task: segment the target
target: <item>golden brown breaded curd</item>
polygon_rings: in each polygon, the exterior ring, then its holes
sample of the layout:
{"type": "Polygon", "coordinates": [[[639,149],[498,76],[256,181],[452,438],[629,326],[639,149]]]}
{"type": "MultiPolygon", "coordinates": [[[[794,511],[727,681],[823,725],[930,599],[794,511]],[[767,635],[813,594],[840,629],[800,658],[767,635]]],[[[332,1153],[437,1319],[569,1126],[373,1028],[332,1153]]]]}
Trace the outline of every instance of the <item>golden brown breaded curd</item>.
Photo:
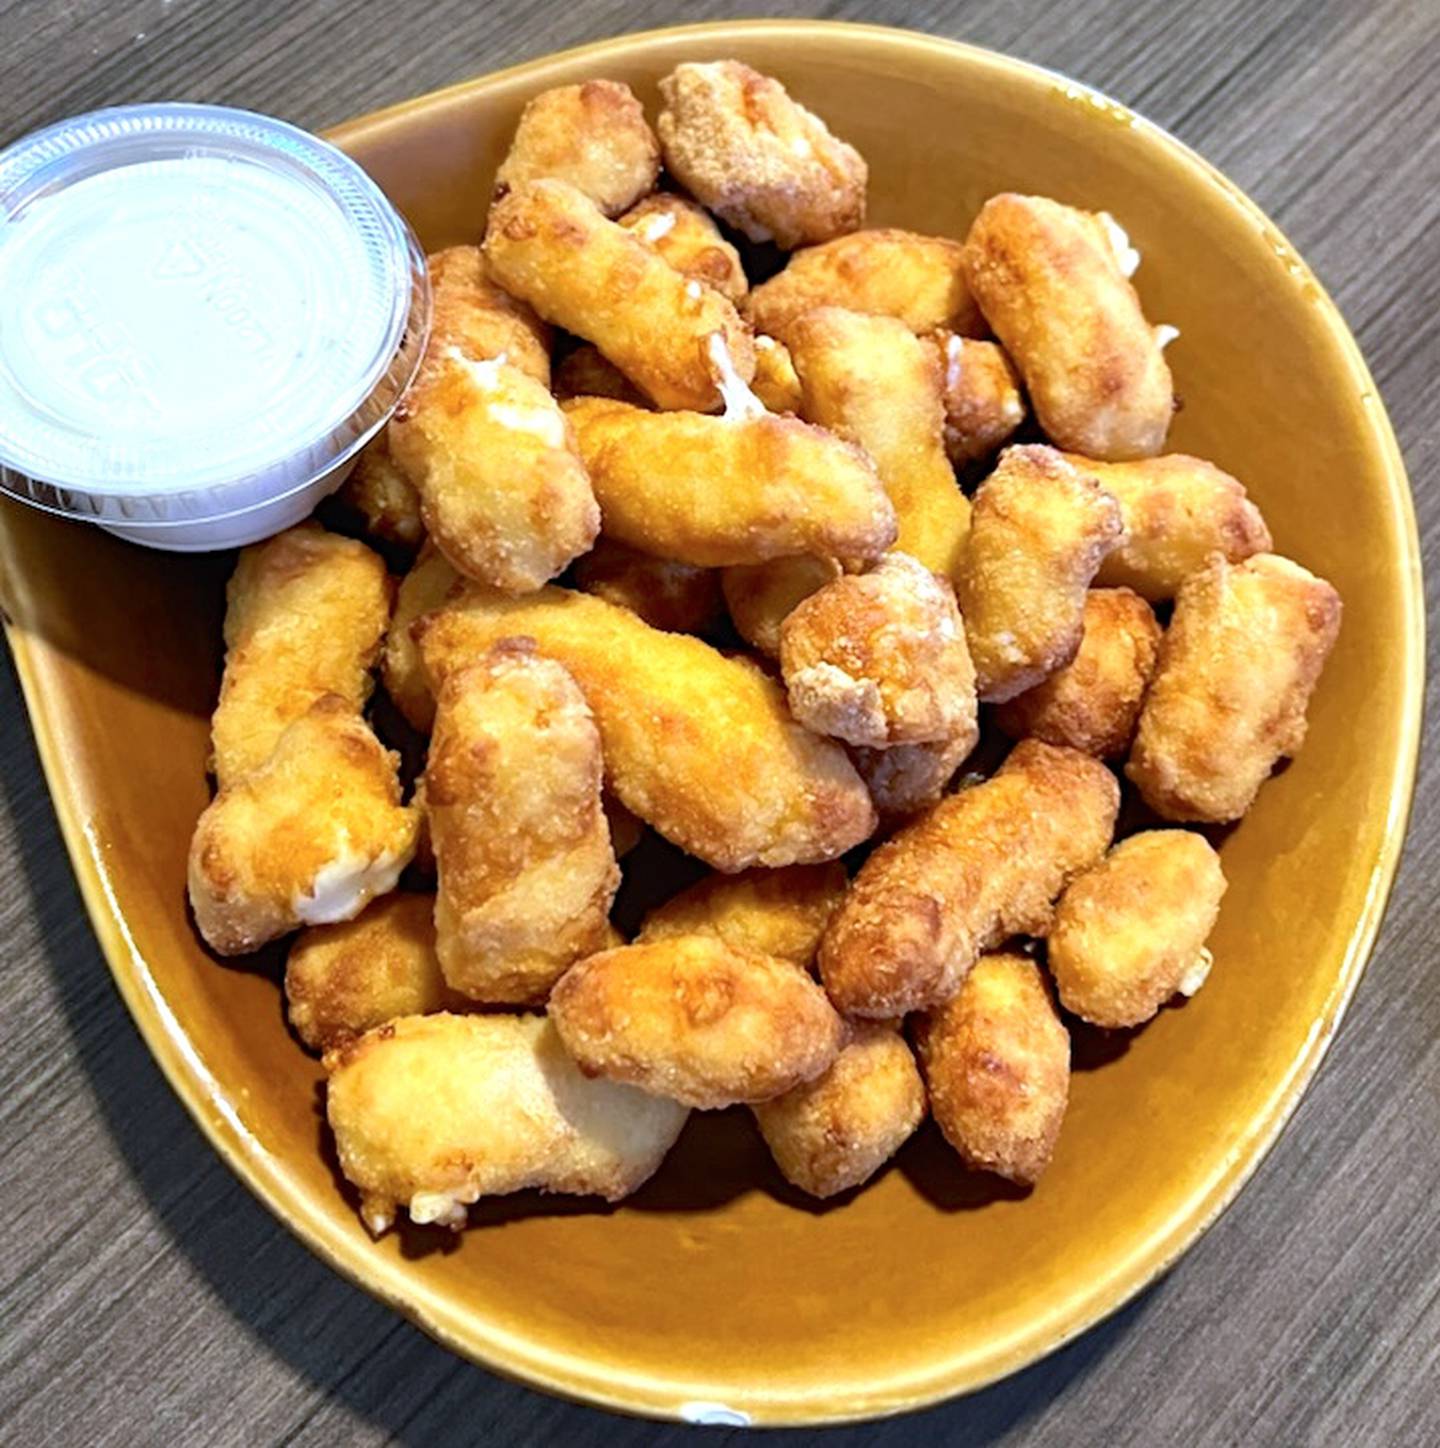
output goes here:
{"type": "Polygon", "coordinates": [[[816,1198],[831,1197],[868,1181],[906,1142],[926,1114],[926,1092],[909,1045],[892,1025],[858,1022],[847,1024],[845,1042],[834,1062],[821,1076],[775,1099],[752,1107],[760,1131],[780,1171],[790,1183],[816,1198]]]}
{"type": "Polygon", "coordinates": [[[802,554],[832,554],[860,559],[878,557],[896,537],[895,511],[868,458],[859,449],[796,418],[768,413],[752,396],[753,410],[713,416],[687,411],[652,412],[607,399],[576,399],[564,407],[600,506],[606,536],[653,555],[701,567],[737,565],[802,554]]]}
{"type": "Polygon", "coordinates": [[[1149,806],[1164,819],[1221,823],[1241,818],[1278,760],[1296,754],[1305,739],[1308,702],[1339,631],[1342,604],[1335,588],[1292,561],[1266,552],[1234,565],[1218,555],[1181,586],[1125,771],[1149,806]]]}
{"type": "Polygon", "coordinates": [[[376,899],[351,921],[308,927],[294,940],[287,958],[284,983],[289,1023],[306,1046],[317,1053],[330,1050],[374,1027],[402,1016],[422,1015],[456,1007],[459,999],[447,989],[435,951],[434,896],[398,891],[376,899]]]}
{"type": "Polygon", "coordinates": [[[556,365],[554,375],[554,390],[557,400],[565,401],[577,397],[606,397],[640,406],[650,406],[646,396],[590,343],[583,343],[567,353],[556,365]]]}
{"type": "Polygon", "coordinates": [[[335,505],[341,509],[347,522],[370,540],[381,545],[389,545],[411,558],[425,538],[418,493],[389,453],[387,432],[383,429],[361,454],[354,467],[334,495],[335,505]]]}
{"type": "Polygon", "coordinates": [[[434,701],[418,649],[411,635],[411,625],[419,618],[439,607],[461,578],[444,554],[428,542],[398,586],[393,615],[385,638],[381,672],[386,691],[406,721],[419,732],[428,734],[433,720],[434,701]]]}
{"type": "Polygon", "coordinates": [[[268,760],[284,730],[325,694],[339,694],[356,713],[364,706],[373,685],[371,677],[390,615],[392,587],[382,558],[363,544],[307,522],[243,549],[227,585],[224,636],[226,654],[218,704],[212,720],[212,762],[218,785],[225,789],[268,760]]]}
{"type": "Polygon", "coordinates": [[[476,362],[505,354],[508,362],[547,387],[550,383],[551,330],[527,304],[510,295],[493,279],[481,249],[474,245],[457,245],[429,255],[427,263],[432,293],[431,329],[425,355],[426,364],[444,355],[452,348],[476,362]]]}
{"type": "Polygon", "coordinates": [[[1004,953],[983,956],[969,973],[955,996],[917,1023],[917,1047],[933,1115],[944,1136],[969,1167],[992,1172],[1024,1186],[1036,1183],[1050,1162],[1067,1107],[1070,1073],[1070,1042],[1036,964],[1023,955],[1004,953]]]}
{"type": "Polygon", "coordinates": [[[1004,193],[988,199],[972,225],[963,250],[968,284],[985,318],[1021,374],[1038,421],[1055,446],[1096,458],[1115,460],[1151,456],[1162,451],[1174,408],[1173,385],[1157,331],[1145,318],[1138,297],[1121,266],[1113,220],[1041,197],[1004,193]]]}
{"type": "Polygon", "coordinates": [[[416,1223],[463,1228],[468,1206],[481,1198],[530,1189],[620,1200],[641,1186],[659,1166],[689,1116],[684,1107],[614,1082],[588,1079],[574,1065],[545,1016],[497,1014],[407,1016],[381,1026],[327,1056],[327,1112],[343,1174],[359,1190],[361,1219],[376,1236],[388,1228],[402,1206],[416,1223]]]}
{"type": "Polygon", "coordinates": [[[759,652],[771,658],[778,658],[780,650],[780,632],[784,619],[804,599],[841,574],[840,566],[833,559],[797,556],[754,565],[741,565],[721,570],[721,588],[732,622],[743,639],[759,652]]]}
{"type": "Polygon", "coordinates": [[[601,948],[620,876],[601,799],[602,764],[599,735],[580,689],[561,665],[540,655],[531,640],[504,639],[480,659],[448,672],[438,692],[435,724],[426,767],[425,805],[437,867],[436,947],[447,984],[469,998],[489,1005],[542,1003],[553,983],[574,960],[601,948]]]}
{"type": "Polygon", "coordinates": [[[640,103],[626,84],[599,79],[550,89],[533,96],[523,110],[509,151],[495,174],[495,196],[501,197],[520,184],[544,178],[560,179],[578,188],[607,216],[615,217],[653,190],[660,168],[660,147],[646,120],[640,103]]]}
{"type": "Polygon", "coordinates": [[[1217,853],[1201,835],[1185,830],[1152,830],[1133,835],[1114,847],[1103,861],[1074,880],[1058,902],[1047,950],[1047,962],[1064,1008],[1090,1023],[1107,1028],[1133,1027],[1147,1021],[1174,995],[1194,996],[1208,976],[1213,961],[1204,944],[1215,924],[1227,885],[1217,853]]]}
{"type": "Polygon", "coordinates": [[[659,407],[710,410],[721,404],[717,373],[708,348],[708,338],[718,333],[736,371],[747,382],[754,372],[752,337],[730,301],[715,290],[675,270],[657,251],[629,230],[605,218],[585,196],[560,180],[521,184],[492,208],[484,249],[492,271],[504,286],[530,304],[540,315],[591,342],[659,407]]]}
{"type": "Polygon", "coordinates": [[[789,349],[776,338],[758,334],[754,339],[755,361],[755,374],[751,384],[753,392],[771,413],[797,414],[801,406],[801,387],[789,349]]]}
{"type": "Polygon", "coordinates": [[[727,241],[707,212],[694,202],[673,193],[657,193],[645,198],[620,217],[618,222],[657,250],[674,269],[707,285],[738,305],[748,292],[748,284],[738,251],[727,241]]]}
{"type": "Polygon", "coordinates": [[[935,572],[950,578],[959,564],[969,523],[970,505],[958,485],[942,444],[944,410],[941,367],[934,346],[916,337],[897,319],[822,307],[808,313],[790,327],[787,340],[802,390],[801,416],[858,445],[870,456],[895,510],[898,526],[896,546],[935,572]]]}
{"type": "Polygon", "coordinates": [[[919,335],[944,327],[969,336],[986,336],[985,327],[965,282],[960,242],[892,228],[859,231],[794,253],[780,272],[752,290],[745,311],[756,330],[788,341],[788,327],[807,312],[821,306],[837,306],[856,312],[895,317],[919,335]]]}
{"type": "Polygon", "coordinates": [[[392,453],[420,494],[422,515],[430,536],[458,571],[490,586],[517,593],[533,591],[590,548],[599,531],[600,513],[568,423],[546,387],[506,361],[506,354],[478,362],[453,352],[435,360],[398,408],[388,430],[392,453]]]}
{"type": "Polygon", "coordinates": [[[1016,746],[995,777],[946,797],[869,855],[821,941],[820,973],[832,1001],[845,1015],[886,1019],[948,1000],[980,954],[1016,934],[1044,935],[1050,923],[1051,903],[1074,875],[1099,860],[1112,839],[1120,791],[1114,775],[1091,757],[1031,740],[1016,746]]]}
{"type": "Polygon", "coordinates": [[[668,839],[717,869],[732,873],[753,865],[777,866],[834,859],[870,835],[876,820],[863,785],[838,745],[814,735],[792,720],[781,687],[750,660],[728,656],[690,636],[656,631],[631,612],[591,596],[551,587],[518,601],[470,585],[457,600],[419,624],[423,657],[432,677],[443,675],[507,636],[528,636],[572,673],[585,694],[600,730],[608,785],[630,810],[668,839]]]}
{"type": "Polygon", "coordinates": [[[768,1100],[820,1075],[834,1059],[842,1042],[843,1025],[819,986],[793,964],[707,936],[693,935],[640,943],[590,956],[567,971],[552,993],[547,1011],[568,1051],[585,1074],[604,1076],[703,1110],[768,1100]]]}
{"type": "Polygon", "coordinates": [[[772,241],[787,250],[853,231],[863,223],[868,172],[864,160],[853,147],[833,136],[822,120],[792,99],[780,82],[732,59],[705,63],[683,63],[659,82],[663,105],[656,124],[667,170],[707,209],[755,242],[772,241]]]}
{"type": "Polygon", "coordinates": [[[996,709],[994,717],[999,728],[1012,738],[1034,737],[1102,758],[1122,757],[1128,752],[1146,689],[1155,670],[1162,631],[1149,605],[1130,589],[1090,589],[1084,603],[1082,640],[1072,662],[996,709]]]}
{"type": "Polygon", "coordinates": [[[849,756],[865,783],[882,823],[890,824],[913,815],[937,802],[976,745],[975,731],[962,727],[949,739],[933,743],[899,745],[882,749],[852,748],[849,756]]]}
{"type": "Polygon", "coordinates": [[[576,588],[631,610],[656,629],[706,636],[718,631],[726,615],[718,571],[667,560],[631,548],[602,536],[592,551],[577,561],[571,574],[576,588]]]}
{"type": "Polygon", "coordinates": [[[1072,661],[1080,647],[1087,590],[1101,562],[1124,536],[1119,505],[1094,479],[1079,472],[1050,447],[1012,446],[1002,454],[998,468],[977,490],[966,549],[955,582],[982,701],[999,703],[1013,698],[1072,661]]]}
{"type": "Polygon", "coordinates": [[[1003,348],[993,342],[966,337],[947,329],[935,332],[933,340],[941,355],[944,409],[943,444],[951,463],[958,466],[990,456],[1009,440],[1026,416],[1026,409],[1018,377],[1003,348]]]}
{"type": "Polygon", "coordinates": [[[685,935],[706,935],[808,968],[813,962],[822,932],[845,894],[849,879],[842,863],[835,861],[819,864],[748,870],[736,875],[709,874],[649,912],[642,922],[636,942],[643,943],[685,935]]]}
{"type": "Polygon", "coordinates": [[[952,586],[907,554],[892,551],[864,575],[846,574],[805,599],[788,615],[781,628],[781,666],[792,714],[809,728],[859,746],[882,748],[900,744],[937,743],[968,733],[972,747],[978,735],[975,676],[952,586]]]}
{"type": "Polygon", "coordinates": [[[324,695],[285,729],[266,763],[222,788],[198,819],[189,852],[188,891],[196,923],[208,945],[219,955],[243,954],[302,926],[351,920],[375,897],[393,890],[416,845],[417,812],[401,805],[397,756],[384,748],[345,697],[324,695]]]}
{"type": "Polygon", "coordinates": [[[1261,514],[1239,481],[1207,461],[1181,454],[1117,463],[1100,462],[1070,454],[1066,461],[1093,477],[1119,502],[1126,533],[1120,544],[1105,558],[1095,579],[1098,585],[1128,587],[1152,602],[1173,599],[1185,579],[1204,568],[1211,554],[1218,553],[1233,563],[1272,549],[1272,538],[1261,514]]]}

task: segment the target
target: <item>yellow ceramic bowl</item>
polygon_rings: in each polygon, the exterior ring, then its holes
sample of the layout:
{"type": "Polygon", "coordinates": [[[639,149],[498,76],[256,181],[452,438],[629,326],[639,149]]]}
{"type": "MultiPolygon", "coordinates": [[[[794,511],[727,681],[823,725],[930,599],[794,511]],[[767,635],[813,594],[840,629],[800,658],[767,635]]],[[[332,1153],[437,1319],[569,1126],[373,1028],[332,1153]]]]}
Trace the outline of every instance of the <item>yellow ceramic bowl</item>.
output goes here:
{"type": "Polygon", "coordinates": [[[494,168],[525,99],[541,88],[603,75],[629,82],[653,104],[656,80],[679,61],[735,55],[779,76],[869,158],[872,221],[958,236],[988,193],[1019,188],[1118,213],[1145,257],[1138,280],[1149,315],[1183,331],[1170,354],[1185,404],[1171,441],[1238,474],[1264,508],[1280,549],[1335,582],[1345,598],[1344,630],[1313,705],[1310,742],[1223,846],[1230,889],[1213,943],[1217,964],[1206,990],[1103,1058],[1084,1047],[1057,1159],[1038,1191],[1020,1198],[965,1172],[931,1134],[914,1140],[881,1179],[852,1200],[817,1208],[783,1187],[743,1112],[695,1119],[657,1180],[620,1209],[531,1197],[485,1204],[455,1249],[426,1234],[371,1243],[334,1175],[317,1117],[318,1070],[286,1033],[273,971],[219,966],[198,948],[183,904],[185,843],[205,797],[206,731],[217,680],[224,561],[141,553],[90,529],[5,506],[0,534],[11,635],[52,791],[89,909],[122,993],[177,1092],[238,1174],[315,1252],[459,1352],[547,1389],[644,1414],[697,1417],[716,1404],[758,1423],[814,1422],[889,1413],[978,1387],[1039,1357],[1116,1308],[1174,1260],[1231,1200],[1277,1134],[1330,1042],[1373,940],[1401,845],[1416,753],[1423,668],[1419,553],[1401,461],[1376,390],[1339,315],[1300,260],[1254,206],[1195,155],[1121,107],[1055,76],[992,54],[890,30],[785,22],[702,27],[622,38],[461,85],[340,128],[335,138],[374,172],[432,246],[476,238],[494,168]]]}

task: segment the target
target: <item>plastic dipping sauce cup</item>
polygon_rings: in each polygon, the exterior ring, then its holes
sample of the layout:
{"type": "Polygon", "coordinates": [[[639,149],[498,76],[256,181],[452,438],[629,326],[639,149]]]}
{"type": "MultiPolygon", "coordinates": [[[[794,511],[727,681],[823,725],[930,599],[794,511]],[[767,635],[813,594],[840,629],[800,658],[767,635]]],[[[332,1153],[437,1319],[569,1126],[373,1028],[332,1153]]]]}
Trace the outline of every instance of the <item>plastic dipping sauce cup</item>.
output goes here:
{"type": "Polygon", "coordinates": [[[416,371],[428,333],[430,300],[423,253],[404,220],[360,167],[332,146],[288,124],[244,111],[191,104],[153,104],[105,109],[38,131],[0,153],[0,488],[15,497],[152,547],[186,551],[227,548],[268,536],[304,518],[342,479],[362,447],[384,425],[416,371]]]}

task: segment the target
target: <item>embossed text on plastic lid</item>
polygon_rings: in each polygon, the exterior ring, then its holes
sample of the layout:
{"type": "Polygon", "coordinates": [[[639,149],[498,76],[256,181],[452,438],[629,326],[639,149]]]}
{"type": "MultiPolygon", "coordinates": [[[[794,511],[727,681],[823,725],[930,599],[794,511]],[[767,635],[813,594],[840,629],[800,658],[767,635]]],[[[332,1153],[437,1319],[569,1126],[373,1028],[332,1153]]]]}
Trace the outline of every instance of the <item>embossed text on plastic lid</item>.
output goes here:
{"type": "Polygon", "coordinates": [[[304,516],[388,416],[414,374],[424,343],[430,305],[422,252],[403,220],[361,168],[330,145],[290,125],[242,110],[179,103],[114,107],[36,131],[0,154],[0,488],[39,506],[92,519],[122,534],[163,547],[216,547],[249,540],[304,516]]]}

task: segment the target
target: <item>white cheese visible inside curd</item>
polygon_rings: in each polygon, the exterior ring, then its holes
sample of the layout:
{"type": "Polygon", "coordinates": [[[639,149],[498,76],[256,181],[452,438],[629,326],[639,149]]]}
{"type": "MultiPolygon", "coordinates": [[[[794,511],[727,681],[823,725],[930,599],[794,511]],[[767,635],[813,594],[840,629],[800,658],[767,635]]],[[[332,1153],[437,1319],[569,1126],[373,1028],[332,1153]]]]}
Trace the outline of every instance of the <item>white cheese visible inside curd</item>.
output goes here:
{"type": "Polygon", "coordinates": [[[386,852],[372,859],[346,852],[322,866],[313,879],[310,892],[295,899],[294,908],[299,920],[308,925],[328,924],[352,919],[371,899],[394,889],[406,860],[397,854],[386,852]]]}
{"type": "Polygon", "coordinates": [[[1131,243],[1127,233],[1110,213],[1103,211],[1098,214],[1104,226],[1118,265],[1125,278],[1132,278],[1141,263],[1141,254],[1131,243]]]}
{"type": "Polygon", "coordinates": [[[724,421],[744,421],[766,416],[768,410],[737,372],[722,334],[716,331],[707,340],[707,353],[715,369],[716,382],[724,404],[724,421]]]}

